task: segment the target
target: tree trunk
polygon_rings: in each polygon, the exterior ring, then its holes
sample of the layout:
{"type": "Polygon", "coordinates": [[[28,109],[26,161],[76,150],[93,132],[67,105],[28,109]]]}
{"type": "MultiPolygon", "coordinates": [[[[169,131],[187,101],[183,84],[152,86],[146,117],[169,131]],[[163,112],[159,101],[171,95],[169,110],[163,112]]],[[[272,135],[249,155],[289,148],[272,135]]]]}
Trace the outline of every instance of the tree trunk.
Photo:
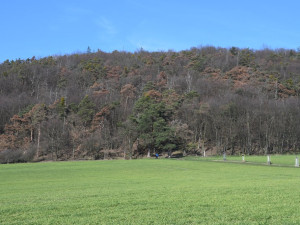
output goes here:
{"type": "Polygon", "coordinates": [[[197,152],[200,152],[201,139],[199,135],[198,141],[197,150],[197,152]]]}
{"type": "Polygon", "coordinates": [[[229,51],[228,48],[226,52],[225,64],[227,67],[228,63],[229,55],[229,51]]]}
{"type": "Polygon", "coordinates": [[[204,139],[202,139],[202,144],[201,149],[202,147],[203,157],[207,156],[206,155],[206,153],[205,146],[204,139]]]}
{"type": "Polygon", "coordinates": [[[31,128],[31,133],[30,138],[31,136],[30,140],[32,143],[33,139],[33,128],[31,128]]]}
{"type": "Polygon", "coordinates": [[[248,154],[251,153],[251,140],[250,125],[250,117],[248,111],[246,115],[247,123],[247,142],[248,154]]]}
{"type": "Polygon", "coordinates": [[[285,136],[283,135],[281,143],[281,146],[280,153],[283,154],[284,142],[285,136]]]}
{"type": "Polygon", "coordinates": [[[206,128],[206,124],[204,123],[203,127],[203,131],[201,133],[202,139],[202,143],[201,148],[203,153],[203,157],[207,156],[206,155],[205,144],[206,128]]]}
{"type": "Polygon", "coordinates": [[[186,77],[187,89],[187,91],[190,92],[191,91],[192,79],[190,75],[189,70],[186,77]]]}
{"type": "Polygon", "coordinates": [[[276,78],[275,87],[275,100],[279,99],[278,98],[278,81],[276,78]]]}
{"type": "Polygon", "coordinates": [[[41,131],[40,122],[38,125],[38,134],[37,147],[36,158],[40,157],[39,156],[40,146],[40,141],[41,131]]]}
{"type": "Polygon", "coordinates": [[[268,129],[267,127],[265,136],[266,140],[265,151],[265,155],[269,154],[268,153],[269,144],[269,140],[267,139],[269,139],[268,134],[268,129]]]}
{"type": "Polygon", "coordinates": [[[127,111],[127,107],[128,101],[129,96],[126,96],[125,105],[124,111],[126,112],[127,111]]]}
{"type": "Polygon", "coordinates": [[[134,144],[130,144],[134,142],[131,142],[131,138],[129,136],[128,140],[129,144],[129,159],[131,160],[132,159],[133,145],[134,144]]]}

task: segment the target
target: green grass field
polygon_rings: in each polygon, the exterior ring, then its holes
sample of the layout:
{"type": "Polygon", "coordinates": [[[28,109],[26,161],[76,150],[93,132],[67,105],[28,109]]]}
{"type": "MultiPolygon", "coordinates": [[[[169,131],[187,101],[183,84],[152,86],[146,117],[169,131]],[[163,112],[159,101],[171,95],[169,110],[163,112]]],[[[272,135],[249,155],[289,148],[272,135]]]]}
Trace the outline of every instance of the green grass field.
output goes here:
{"type": "MultiPolygon", "coordinates": [[[[162,159],[99,161],[56,162],[0,165],[0,224],[145,224],[300,224],[300,168],[258,165],[242,163],[226,163],[213,161],[195,160],[195,158],[188,158],[184,160],[162,159]]],[[[283,162],[287,156],[278,156],[283,162]]]]}

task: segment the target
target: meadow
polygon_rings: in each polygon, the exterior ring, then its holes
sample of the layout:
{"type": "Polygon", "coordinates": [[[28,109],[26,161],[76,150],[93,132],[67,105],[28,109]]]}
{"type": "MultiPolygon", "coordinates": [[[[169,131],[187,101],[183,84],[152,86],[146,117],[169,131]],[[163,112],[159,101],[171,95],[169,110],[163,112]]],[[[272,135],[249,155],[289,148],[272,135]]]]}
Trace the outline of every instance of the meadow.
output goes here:
{"type": "MultiPolygon", "coordinates": [[[[260,159],[262,163],[234,163],[218,161],[214,158],[204,158],[189,157],[184,159],[156,159],[95,161],[53,162],[0,165],[0,224],[165,224],[300,224],[300,169],[287,166],[267,166],[263,164],[265,157],[260,159]]],[[[278,156],[282,162],[290,161],[289,157],[294,160],[292,156],[278,156]]]]}

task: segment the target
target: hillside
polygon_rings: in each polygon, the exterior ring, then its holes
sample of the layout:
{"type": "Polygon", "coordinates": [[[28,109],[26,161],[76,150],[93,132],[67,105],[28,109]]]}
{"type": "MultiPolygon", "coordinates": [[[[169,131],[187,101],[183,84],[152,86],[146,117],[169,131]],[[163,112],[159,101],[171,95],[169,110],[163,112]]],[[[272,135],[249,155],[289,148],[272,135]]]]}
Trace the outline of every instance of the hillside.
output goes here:
{"type": "Polygon", "coordinates": [[[24,60],[6,61],[0,65],[0,161],[4,163],[37,160],[100,159],[119,157],[134,158],[157,152],[161,154],[170,154],[175,151],[181,151],[185,154],[200,154],[226,151],[230,154],[244,153],[255,154],[298,152],[300,148],[300,103],[299,99],[300,89],[300,52],[286,49],[272,50],[268,49],[258,50],[231,48],[201,47],[179,52],[149,52],[142,50],[132,53],[115,51],[111,53],[106,53],[99,50],[93,53],[77,54],[24,60]]]}

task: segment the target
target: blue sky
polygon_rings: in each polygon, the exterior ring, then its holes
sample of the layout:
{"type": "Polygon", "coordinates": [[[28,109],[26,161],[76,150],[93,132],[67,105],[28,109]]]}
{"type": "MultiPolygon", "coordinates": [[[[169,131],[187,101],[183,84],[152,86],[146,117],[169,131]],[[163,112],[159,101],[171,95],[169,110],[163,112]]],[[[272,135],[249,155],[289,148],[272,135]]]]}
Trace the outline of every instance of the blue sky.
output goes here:
{"type": "Polygon", "coordinates": [[[141,48],[150,51],[173,50],[177,51],[201,46],[212,45],[222,47],[228,47],[235,46],[243,48],[260,49],[265,47],[274,48],[287,48],[296,49],[300,47],[300,20],[299,15],[300,1],[296,0],[274,1],[254,0],[250,1],[224,0],[126,0],[53,0],[49,1],[37,0],[1,0],[0,9],[0,62],[9,59],[39,57],[67,54],[86,51],[88,45],[93,51],[99,49],[103,51],[110,52],[114,50],[135,51],[141,48]]]}

